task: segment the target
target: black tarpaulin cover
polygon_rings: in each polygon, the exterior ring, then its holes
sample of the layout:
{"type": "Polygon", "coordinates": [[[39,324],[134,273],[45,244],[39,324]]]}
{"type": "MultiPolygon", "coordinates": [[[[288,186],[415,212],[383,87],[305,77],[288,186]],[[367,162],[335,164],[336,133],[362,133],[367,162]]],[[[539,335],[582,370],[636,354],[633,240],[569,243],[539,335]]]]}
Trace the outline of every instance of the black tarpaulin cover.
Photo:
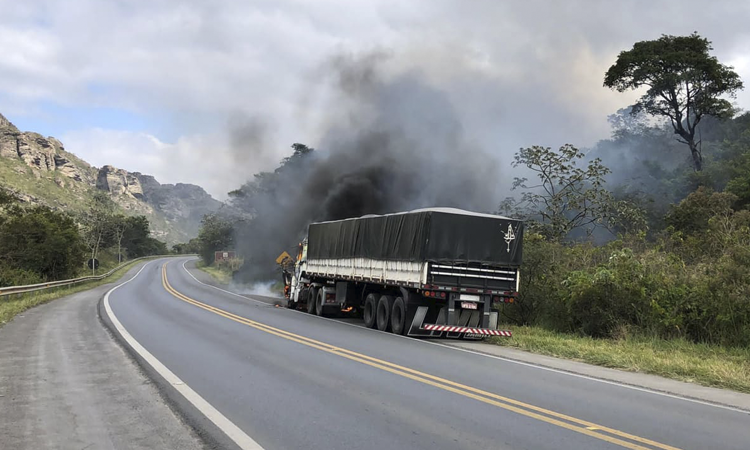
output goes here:
{"type": "Polygon", "coordinates": [[[379,216],[374,215],[357,218],[310,224],[308,231],[308,259],[333,259],[364,258],[386,260],[447,262],[467,262],[519,266],[522,259],[523,222],[500,216],[476,213],[450,208],[434,208],[379,216]]]}

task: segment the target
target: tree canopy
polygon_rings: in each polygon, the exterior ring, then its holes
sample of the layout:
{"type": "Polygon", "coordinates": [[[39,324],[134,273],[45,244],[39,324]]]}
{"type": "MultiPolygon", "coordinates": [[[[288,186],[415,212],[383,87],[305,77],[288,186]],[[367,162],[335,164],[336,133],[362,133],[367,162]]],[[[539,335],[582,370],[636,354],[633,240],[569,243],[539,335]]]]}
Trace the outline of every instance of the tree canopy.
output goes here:
{"type": "Polygon", "coordinates": [[[214,252],[222,250],[232,250],[235,244],[234,235],[234,226],[233,221],[229,219],[216,214],[209,214],[204,216],[198,238],[200,243],[199,253],[205,264],[210,266],[214,261],[214,252]]]}
{"type": "MultiPolygon", "coordinates": [[[[38,206],[26,210],[16,207],[5,219],[0,221],[0,269],[7,268],[17,271],[26,271],[37,275],[40,280],[52,280],[76,277],[85,256],[85,248],[75,222],[72,217],[42,206],[38,206]]],[[[20,283],[34,280],[24,278],[20,279],[16,276],[6,276],[6,270],[0,270],[0,285],[20,283]]]]}
{"type": "Polygon", "coordinates": [[[537,175],[538,183],[530,183],[527,178],[514,178],[513,189],[524,188],[520,203],[509,197],[500,206],[500,211],[518,217],[523,217],[530,221],[530,226],[549,239],[556,240],[564,239],[577,229],[585,230],[589,235],[596,226],[603,226],[612,231],[616,230],[639,231],[646,227],[642,211],[630,202],[625,200],[616,200],[610,191],[604,188],[605,178],[611,171],[597,158],[590,160],[585,168],[577,167],[577,162],[584,158],[584,154],[574,146],[566,143],[557,152],[548,147],[534,146],[521,149],[515,156],[513,167],[523,166],[537,175]]]}
{"type": "Polygon", "coordinates": [[[636,42],[632,49],[620,53],[615,64],[610,67],[605,75],[604,86],[622,92],[647,87],[646,91],[632,107],[634,115],[641,111],[668,119],[679,141],[689,146],[695,171],[702,170],[703,159],[699,139],[695,140],[697,128],[706,115],[727,119],[735,113],[732,104],[722,96],[733,98],[744,87],[740,77],[731,67],[721,64],[716,57],[709,54],[712,49],[710,41],[695,33],[688,36],[675,36],[665,35],[655,40],[636,42]]]}

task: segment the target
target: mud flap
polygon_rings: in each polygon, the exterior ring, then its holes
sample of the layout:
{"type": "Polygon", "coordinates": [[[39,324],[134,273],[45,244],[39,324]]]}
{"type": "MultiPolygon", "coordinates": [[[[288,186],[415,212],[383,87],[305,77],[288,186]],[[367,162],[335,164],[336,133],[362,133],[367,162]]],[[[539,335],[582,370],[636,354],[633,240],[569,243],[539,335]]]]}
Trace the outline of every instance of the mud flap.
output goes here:
{"type": "MultiPolygon", "coordinates": [[[[476,310],[462,310],[456,325],[461,326],[475,328],[480,328],[480,312],[476,310]]],[[[481,336],[477,337],[473,337],[467,333],[457,332],[446,332],[446,338],[453,338],[457,339],[462,338],[474,340],[481,339],[481,336]]]]}
{"type": "MultiPolygon", "coordinates": [[[[414,315],[407,335],[414,337],[425,337],[438,338],[443,337],[457,339],[480,340],[485,338],[486,336],[460,332],[455,332],[433,331],[422,329],[425,323],[439,324],[442,325],[446,324],[446,307],[441,307],[436,316],[433,320],[427,320],[430,307],[426,306],[418,306],[414,315]]],[[[481,316],[479,311],[462,310],[457,325],[473,328],[478,328],[480,323],[481,316]]],[[[491,312],[489,320],[491,329],[497,329],[498,312],[491,312]]]]}
{"type": "Polygon", "coordinates": [[[434,331],[430,331],[422,329],[422,326],[425,322],[426,317],[429,310],[429,306],[419,306],[417,308],[407,335],[414,337],[440,337],[444,332],[434,331]]]}

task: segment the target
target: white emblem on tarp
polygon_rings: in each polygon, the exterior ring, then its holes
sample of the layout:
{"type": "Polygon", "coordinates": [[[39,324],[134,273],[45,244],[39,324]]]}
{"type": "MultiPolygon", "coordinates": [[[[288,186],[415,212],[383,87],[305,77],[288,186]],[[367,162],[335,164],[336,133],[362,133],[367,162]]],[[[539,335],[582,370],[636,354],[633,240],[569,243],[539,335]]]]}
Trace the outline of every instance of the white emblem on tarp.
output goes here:
{"type": "Polygon", "coordinates": [[[515,240],[516,237],[513,230],[511,225],[509,223],[508,227],[508,231],[503,233],[505,237],[504,239],[507,245],[507,251],[509,254],[510,250],[510,245],[513,240],[515,240]]]}

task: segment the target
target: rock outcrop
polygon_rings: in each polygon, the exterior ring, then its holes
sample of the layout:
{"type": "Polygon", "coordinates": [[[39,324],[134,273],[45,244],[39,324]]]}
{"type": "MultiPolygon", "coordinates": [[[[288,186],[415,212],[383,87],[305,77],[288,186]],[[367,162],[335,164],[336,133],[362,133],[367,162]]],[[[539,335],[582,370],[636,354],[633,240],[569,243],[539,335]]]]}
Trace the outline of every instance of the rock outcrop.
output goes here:
{"type": "Polygon", "coordinates": [[[107,191],[112,195],[122,195],[132,197],[140,200],[144,198],[140,181],[136,176],[122,169],[118,169],[109,165],[105,165],[99,170],[96,183],[96,187],[101,190],[107,191]]]}
{"type": "Polygon", "coordinates": [[[77,167],[68,159],[61,155],[57,154],[54,157],[56,169],[63,175],[74,180],[79,182],[83,181],[81,174],[77,167]]]}
{"type": "Polygon", "coordinates": [[[4,168],[18,182],[8,181],[0,177],[0,185],[10,190],[25,203],[44,204],[56,208],[83,210],[91,200],[92,187],[109,193],[112,199],[125,214],[144,215],[150,220],[153,236],[170,244],[184,242],[197,235],[203,215],[218,210],[222,203],[214,199],[198,186],[187,184],[160,184],[153,176],[132,172],[106,165],[99,170],[65,150],[63,144],[57,139],[32,132],[22,132],[0,113],[0,165],[6,159],[11,161],[4,168]],[[34,180],[26,192],[21,192],[18,188],[23,178],[34,180]]]}
{"type": "Polygon", "coordinates": [[[9,121],[5,117],[0,114],[0,157],[13,158],[18,158],[18,137],[20,134],[19,130],[9,121]]]}
{"type": "Polygon", "coordinates": [[[19,158],[29,167],[43,171],[58,171],[63,175],[78,181],[83,181],[81,171],[73,164],[67,156],[62,143],[57,139],[50,137],[45,137],[35,132],[21,132],[8,120],[0,114],[0,157],[19,158]]]}
{"type": "Polygon", "coordinates": [[[56,169],[54,158],[56,152],[51,143],[46,138],[36,133],[30,132],[20,133],[18,140],[18,156],[30,167],[46,171],[52,171],[56,169]]]}
{"type": "Polygon", "coordinates": [[[135,172],[131,174],[137,177],[143,190],[143,199],[163,214],[169,221],[181,223],[191,235],[197,235],[203,216],[218,210],[222,203],[214,199],[202,188],[196,185],[179,183],[175,184],[161,184],[152,176],[135,172]]]}

